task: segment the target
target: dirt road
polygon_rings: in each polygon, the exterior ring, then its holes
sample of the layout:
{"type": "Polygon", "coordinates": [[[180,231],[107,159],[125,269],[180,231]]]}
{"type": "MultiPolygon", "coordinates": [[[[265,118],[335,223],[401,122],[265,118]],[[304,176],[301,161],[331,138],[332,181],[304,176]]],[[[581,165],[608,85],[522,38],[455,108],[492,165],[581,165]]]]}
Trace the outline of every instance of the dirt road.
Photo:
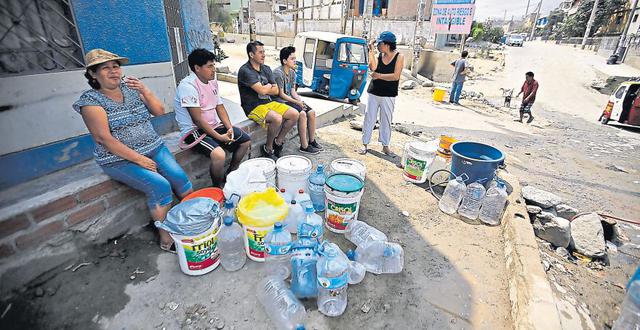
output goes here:
{"type": "MultiPolygon", "coordinates": [[[[625,218],[637,220],[640,209],[640,131],[602,125],[596,122],[609,97],[588,87],[594,79],[608,75],[640,75],[640,71],[626,66],[607,66],[603,58],[574,48],[535,42],[525,44],[524,48],[506,48],[506,67],[496,72],[479,72],[478,77],[465,83],[464,90],[483,93],[488,100],[501,106],[503,100],[499,88],[516,88],[516,94],[523,81],[525,72],[533,71],[540,84],[540,90],[533,109],[536,119],[529,125],[514,122],[520,100],[512,100],[512,108],[494,108],[475,102],[462,100],[463,107],[434,104],[424,100],[430,98],[431,90],[422,88],[404,92],[398,97],[395,119],[434,136],[443,133],[496,146],[507,153],[508,170],[523,182],[558,194],[569,204],[583,211],[599,211],[625,218]]],[[[563,321],[566,327],[597,328],[610,327],[617,316],[624,293],[621,289],[640,262],[640,238],[637,227],[622,225],[630,241],[615,252],[609,251],[610,265],[600,270],[593,270],[559,257],[540,240],[540,246],[544,258],[553,264],[548,273],[559,302],[558,307],[562,316],[569,315],[563,321]]]]}

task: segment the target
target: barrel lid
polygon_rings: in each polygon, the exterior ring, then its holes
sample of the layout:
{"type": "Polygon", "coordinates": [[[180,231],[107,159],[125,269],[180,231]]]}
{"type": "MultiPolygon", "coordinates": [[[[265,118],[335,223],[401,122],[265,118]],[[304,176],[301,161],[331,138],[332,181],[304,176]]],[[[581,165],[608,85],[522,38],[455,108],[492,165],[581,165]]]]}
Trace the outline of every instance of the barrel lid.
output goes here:
{"type": "Polygon", "coordinates": [[[349,173],[353,171],[362,172],[366,171],[366,167],[364,163],[360,161],[355,159],[345,158],[334,159],[331,164],[331,168],[336,172],[347,172],[349,173]]]}
{"type": "Polygon", "coordinates": [[[330,188],[337,191],[348,193],[359,191],[363,189],[364,183],[361,179],[354,175],[345,173],[341,173],[339,174],[334,174],[327,178],[325,184],[330,188]]]}
{"type": "Polygon", "coordinates": [[[269,158],[263,157],[258,157],[260,158],[255,158],[247,160],[242,163],[241,163],[240,167],[247,167],[263,169],[264,172],[270,172],[275,170],[276,166],[276,165],[275,161],[269,158]]]}
{"type": "Polygon", "coordinates": [[[277,160],[276,164],[278,171],[291,174],[304,174],[310,172],[312,166],[312,162],[307,158],[302,156],[294,155],[291,155],[282,157],[277,160]]]}
{"type": "Polygon", "coordinates": [[[409,147],[413,152],[420,153],[435,153],[437,149],[437,145],[420,141],[413,141],[409,143],[409,147]]]}

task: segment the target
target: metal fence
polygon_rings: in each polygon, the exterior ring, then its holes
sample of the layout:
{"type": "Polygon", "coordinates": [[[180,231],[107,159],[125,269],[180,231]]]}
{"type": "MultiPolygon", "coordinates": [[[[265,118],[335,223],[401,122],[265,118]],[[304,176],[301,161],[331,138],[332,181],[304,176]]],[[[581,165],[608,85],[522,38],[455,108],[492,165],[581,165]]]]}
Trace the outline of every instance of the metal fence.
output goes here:
{"type": "Polygon", "coordinates": [[[84,67],[82,49],[74,17],[68,0],[1,0],[0,5],[0,76],[33,74],[63,71],[84,67]]]}
{"type": "Polygon", "coordinates": [[[182,79],[188,75],[190,70],[188,65],[185,41],[185,33],[180,13],[180,0],[164,0],[164,6],[167,23],[167,31],[171,50],[174,75],[176,84],[178,84],[182,79]]]}

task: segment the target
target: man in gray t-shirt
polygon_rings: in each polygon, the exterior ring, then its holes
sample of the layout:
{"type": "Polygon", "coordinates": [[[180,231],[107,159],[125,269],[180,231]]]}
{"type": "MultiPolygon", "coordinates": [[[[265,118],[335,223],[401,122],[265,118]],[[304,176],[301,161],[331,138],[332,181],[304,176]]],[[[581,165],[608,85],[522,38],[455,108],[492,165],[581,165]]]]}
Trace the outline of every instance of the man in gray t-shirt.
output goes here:
{"type": "Polygon", "coordinates": [[[451,89],[449,102],[455,104],[459,104],[459,100],[462,90],[464,82],[466,78],[466,73],[468,70],[468,63],[466,59],[468,55],[468,51],[462,51],[461,58],[451,63],[451,65],[454,67],[452,87],[451,89]]]}
{"type": "Polygon", "coordinates": [[[279,95],[279,89],[270,68],[264,64],[266,57],[263,44],[257,40],[247,44],[247,53],[249,60],[238,70],[238,86],[242,107],[247,117],[267,130],[267,139],[261,150],[262,156],[277,159],[281,154],[286,135],[296,123],[299,116],[298,112],[285,104],[273,100],[279,95]]]}

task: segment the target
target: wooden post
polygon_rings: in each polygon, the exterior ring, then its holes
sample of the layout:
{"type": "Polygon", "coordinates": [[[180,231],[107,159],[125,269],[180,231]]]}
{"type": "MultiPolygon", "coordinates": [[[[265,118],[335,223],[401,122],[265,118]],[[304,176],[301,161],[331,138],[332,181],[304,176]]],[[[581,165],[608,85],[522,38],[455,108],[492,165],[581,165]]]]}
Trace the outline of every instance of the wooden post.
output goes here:
{"type": "Polygon", "coordinates": [[[276,4],[276,0],[272,0],[272,5],[271,16],[273,21],[274,33],[274,46],[277,50],[278,46],[277,25],[275,13],[276,4]]]}
{"type": "Polygon", "coordinates": [[[294,37],[297,36],[298,32],[298,28],[299,10],[298,12],[299,5],[298,0],[294,0],[295,2],[295,10],[296,8],[294,19],[294,37]]]}

